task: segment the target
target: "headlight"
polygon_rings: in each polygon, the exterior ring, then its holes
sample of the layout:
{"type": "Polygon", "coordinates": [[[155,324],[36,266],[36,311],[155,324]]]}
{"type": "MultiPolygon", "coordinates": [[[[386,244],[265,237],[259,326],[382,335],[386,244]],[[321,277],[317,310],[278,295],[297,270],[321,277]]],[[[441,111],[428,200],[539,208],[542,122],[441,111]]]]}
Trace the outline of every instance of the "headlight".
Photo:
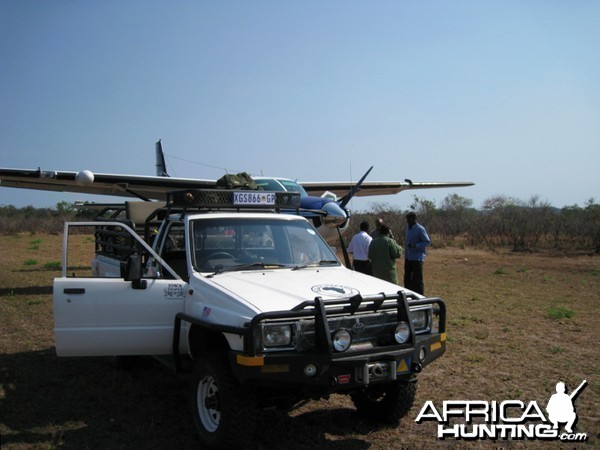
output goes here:
{"type": "Polygon", "coordinates": [[[265,347],[280,347],[289,346],[292,341],[292,330],[291,325],[287,324],[281,325],[265,325],[262,329],[262,342],[265,347]]]}
{"type": "Polygon", "coordinates": [[[411,309],[410,313],[411,317],[411,321],[416,333],[429,331],[430,325],[431,308],[430,307],[422,309],[411,309]]]}
{"type": "Polygon", "coordinates": [[[339,352],[343,352],[347,350],[350,346],[352,342],[352,339],[350,334],[346,329],[342,329],[335,332],[332,339],[332,343],[335,350],[339,352]]]}
{"type": "Polygon", "coordinates": [[[396,327],[394,334],[394,337],[397,343],[402,344],[406,342],[407,342],[410,337],[410,328],[408,323],[404,322],[400,322],[396,327]]]}

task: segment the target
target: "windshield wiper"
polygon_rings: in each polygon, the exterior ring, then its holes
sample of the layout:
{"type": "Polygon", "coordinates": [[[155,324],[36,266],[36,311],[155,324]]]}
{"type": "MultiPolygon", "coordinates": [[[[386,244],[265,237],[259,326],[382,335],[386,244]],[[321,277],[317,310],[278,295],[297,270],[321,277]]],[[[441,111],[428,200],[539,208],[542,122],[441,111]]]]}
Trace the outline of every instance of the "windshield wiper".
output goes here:
{"type": "Polygon", "coordinates": [[[319,265],[327,265],[327,264],[331,265],[335,265],[339,264],[339,261],[337,260],[321,260],[320,262],[319,260],[319,265]]]}
{"type": "Polygon", "coordinates": [[[293,267],[292,270],[298,270],[310,267],[318,267],[324,265],[337,265],[339,261],[335,260],[322,260],[320,261],[313,261],[305,264],[299,265],[293,267]]]}
{"type": "Polygon", "coordinates": [[[219,274],[227,272],[236,271],[246,270],[254,268],[261,268],[266,269],[286,267],[286,265],[282,264],[274,263],[256,262],[252,262],[254,263],[243,264],[226,267],[218,269],[213,273],[207,276],[209,278],[219,274]]]}

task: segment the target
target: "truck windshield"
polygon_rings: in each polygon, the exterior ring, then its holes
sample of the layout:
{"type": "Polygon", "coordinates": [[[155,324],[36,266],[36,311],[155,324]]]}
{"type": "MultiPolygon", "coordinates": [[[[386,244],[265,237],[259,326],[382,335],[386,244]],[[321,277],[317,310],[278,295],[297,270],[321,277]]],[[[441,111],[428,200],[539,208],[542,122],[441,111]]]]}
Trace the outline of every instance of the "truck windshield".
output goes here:
{"type": "Polygon", "coordinates": [[[335,254],[310,224],[304,220],[288,220],[261,218],[216,218],[193,220],[191,226],[194,261],[194,268],[200,272],[219,272],[225,269],[230,270],[238,266],[242,270],[249,268],[264,268],[295,267],[324,264],[340,264],[335,254]]]}

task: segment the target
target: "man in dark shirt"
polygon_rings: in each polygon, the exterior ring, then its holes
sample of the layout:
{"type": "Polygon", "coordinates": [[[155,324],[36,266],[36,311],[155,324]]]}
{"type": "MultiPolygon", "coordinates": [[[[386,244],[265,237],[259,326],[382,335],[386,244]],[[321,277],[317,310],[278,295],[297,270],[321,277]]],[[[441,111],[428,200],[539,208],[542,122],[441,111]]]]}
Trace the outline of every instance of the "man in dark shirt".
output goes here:
{"type": "Polygon", "coordinates": [[[383,223],[380,229],[380,234],[372,240],[369,248],[368,255],[371,262],[372,274],[378,278],[398,284],[396,269],[396,259],[402,256],[402,249],[394,240],[389,237],[390,229],[383,223]]]}

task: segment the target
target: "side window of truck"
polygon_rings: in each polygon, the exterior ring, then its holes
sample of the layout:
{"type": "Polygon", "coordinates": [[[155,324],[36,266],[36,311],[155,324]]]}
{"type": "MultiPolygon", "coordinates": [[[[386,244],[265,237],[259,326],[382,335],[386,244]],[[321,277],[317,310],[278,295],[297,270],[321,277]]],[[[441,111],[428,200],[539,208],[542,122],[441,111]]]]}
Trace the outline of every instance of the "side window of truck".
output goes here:
{"type": "MultiPolygon", "coordinates": [[[[160,255],[171,268],[183,279],[188,281],[189,277],[188,273],[186,256],[185,235],[185,229],[183,223],[176,222],[169,225],[160,249],[160,255]]],[[[163,275],[168,276],[168,272],[166,275],[163,270],[163,275]]]]}
{"type": "Polygon", "coordinates": [[[69,227],[65,251],[66,263],[65,272],[67,277],[82,278],[92,277],[109,278],[122,278],[124,265],[129,257],[136,254],[144,257],[144,249],[130,233],[127,229],[122,226],[113,224],[103,224],[95,225],[71,223],[69,227]]]}

